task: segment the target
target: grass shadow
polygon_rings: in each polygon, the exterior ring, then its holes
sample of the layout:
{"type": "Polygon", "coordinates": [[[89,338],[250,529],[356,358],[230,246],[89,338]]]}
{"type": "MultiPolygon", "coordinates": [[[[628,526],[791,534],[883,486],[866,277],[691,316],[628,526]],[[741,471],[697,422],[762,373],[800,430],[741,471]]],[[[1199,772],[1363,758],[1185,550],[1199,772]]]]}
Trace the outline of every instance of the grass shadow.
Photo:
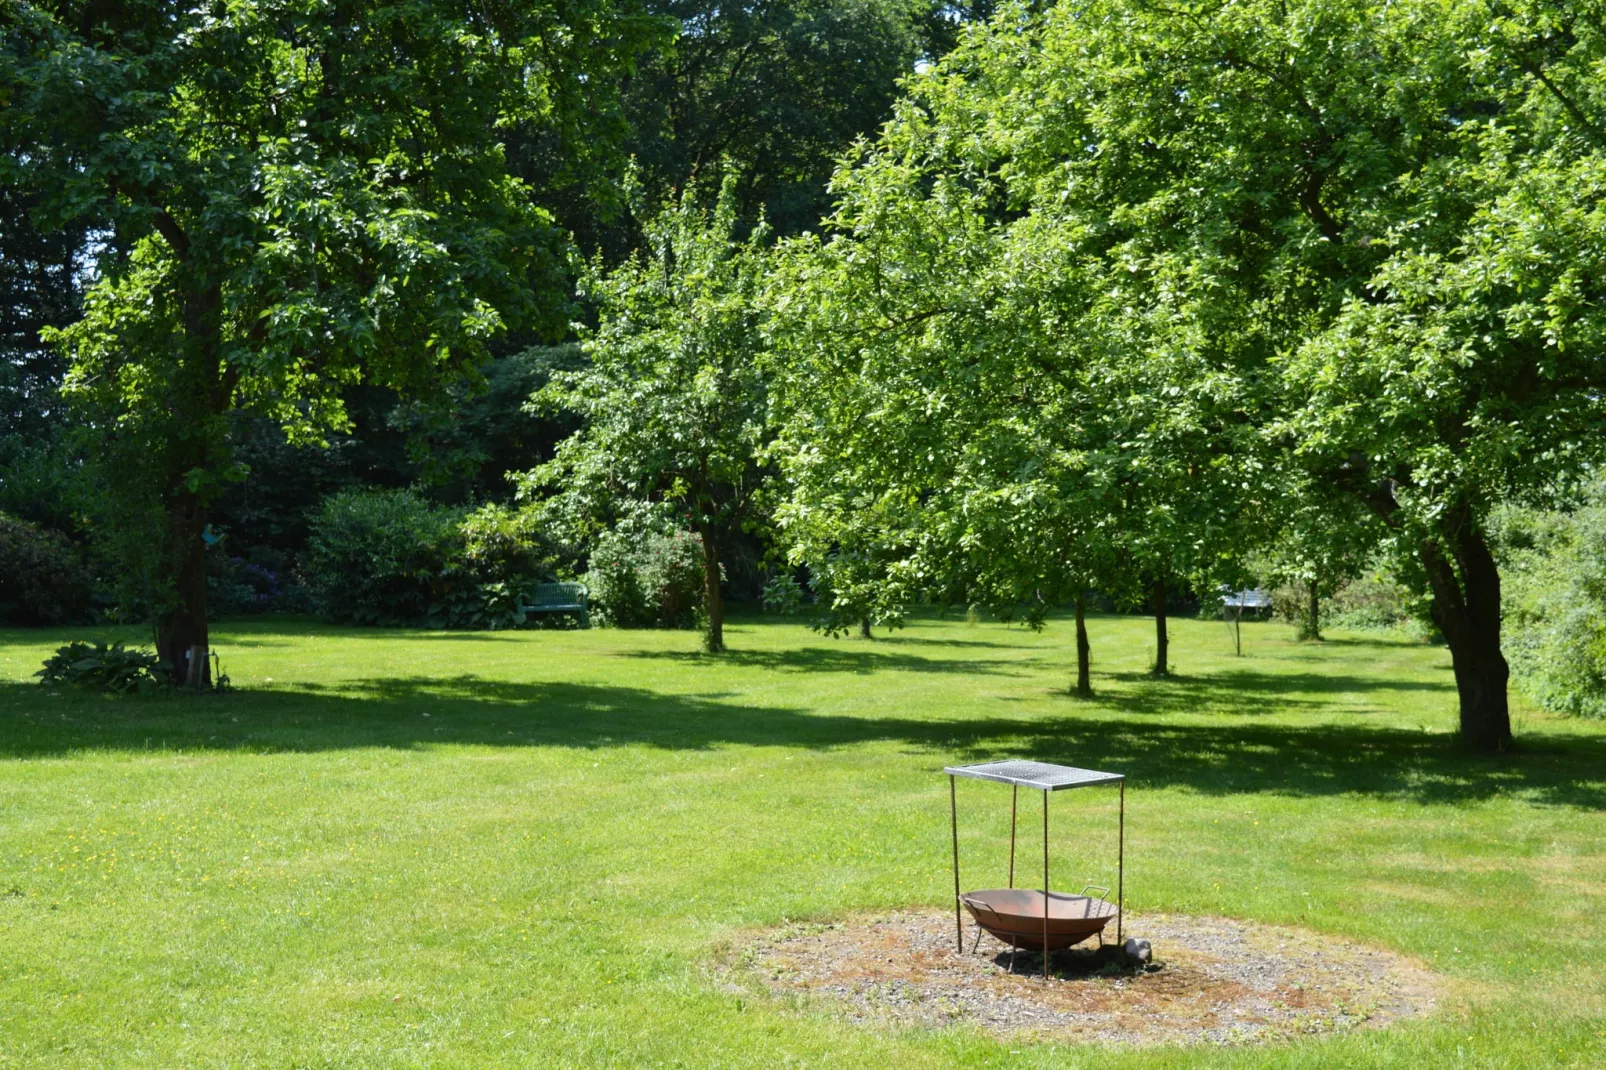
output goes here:
{"type": "Polygon", "coordinates": [[[1092,702],[1128,714],[1149,716],[1222,710],[1245,716],[1303,710],[1335,709],[1332,696],[1397,691],[1455,694],[1453,680],[1435,681],[1400,680],[1333,673],[1299,672],[1264,672],[1247,669],[1235,669],[1210,674],[1157,676],[1139,671],[1099,674],[1101,678],[1127,685],[1119,689],[1099,688],[1092,702]]]}
{"type": "Polygon", "coordinates": [[[1008,660],[986,659],[942,659],[871,649],[865,645],[851,648],[807,647],[776,650],[731,649],[714,656],[695,651],[638,650],[623,652],[614,656],[661,660],[710,666],[727,666],[782,672],[846,673],[864,675],[885,671],[1006,675],[1021,675],[1005,668],[1034,660],[1029,656],[1008,660]]]}
{"type": "Polygon", "coordinates": [[[1497,757],[1467,755],[1447,735],[1346,723],[1296,727],[1245,722],[1206,725],[1152,723],[1096,711],[1048,717],[941,719],[828,715],[780,706],[751,706],[627,687],[564,683],[509,683],[462,675],[446,679],[415,677],[358,681],[329,691],[275,690],[204,696],[160,696],[119,699],[51,692],[34,684],[0,683],[0,759],[63,757],[94,751],[311,752],[350,748],[418,748],[438,744],[529,745],[592,749],[631,745],[670,749],[700,749],[736,745],[828,749],[880,741],[898,742],[929,756],[933,775],[947,763],[1021,757],[1126,772],[1135,786],[1180,788],[1208,795],[1263,793],[1298,796],[1362,795],[1429,803],[1463,803],[1523,792],[1542,804],[1606,810],[1606,740],[1581,736],[1497,757]]]}

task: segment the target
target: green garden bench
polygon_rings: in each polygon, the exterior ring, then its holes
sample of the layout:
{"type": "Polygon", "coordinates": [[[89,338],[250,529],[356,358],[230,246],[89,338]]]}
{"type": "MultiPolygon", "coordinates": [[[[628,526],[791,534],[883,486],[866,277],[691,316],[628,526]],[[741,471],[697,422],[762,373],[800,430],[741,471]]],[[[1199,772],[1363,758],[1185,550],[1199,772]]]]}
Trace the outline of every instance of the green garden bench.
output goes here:
{"type": "Polygon", "coordinates": [[[588,590],[584,584],[576,582],[540,583],[533,588],[533,601],[524,607],[526,613],[554,613],[563,612],[578,613],[581,627],[589,627],[587,604],[588,590]]]}

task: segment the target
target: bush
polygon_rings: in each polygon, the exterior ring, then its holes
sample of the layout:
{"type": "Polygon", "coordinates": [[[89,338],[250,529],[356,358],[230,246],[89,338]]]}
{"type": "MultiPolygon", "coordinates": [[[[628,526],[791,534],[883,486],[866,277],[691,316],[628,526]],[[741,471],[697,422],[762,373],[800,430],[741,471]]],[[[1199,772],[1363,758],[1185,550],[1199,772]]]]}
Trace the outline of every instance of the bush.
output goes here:
{"type": "Polygon", "coordinates": [[[765,611],[787,616],[794,615],[800,612],[805,601],[806,593],[803,587],[792,573],[788,572],[771,578],[763,587],[762,602],[765,611]]]}
{"type": "MultiPolygon", "coordinates": [[[[371,490],[344,491],[326,498],[314,519],[302,573],[317,611],[331,620],[380,625],[414,625],[458,629],[500,629],[533,626],[536,622],[523,613],[532,587],[552,572],[553,553],[537,529],[533,514],[491,504],[466,515],[462,510],[435,506],[409,490],[371,490]]],[[[232,575],[238,593],[241,580],[274,580],[272,574],[253,576],[247,563],[232,575]]]]}
{"type": "Polygon", "coordinates": [[[260,547],[248,558],[230,554],[226,539],[207,550],[207,608],[210,617],[269,612],[307,612],[313,608],[304,589],[293,581],[280,555],[260,547]]]}
{"type": "Polygon", "coordinates": [[[78,554],[64,536],[0,512],[0,622],[22,625],[55,625],[88,619],[91,607],[92,593],[89,575],[78,554]]]}
{"type": "Polygon", "coordinates": [[[313,520],[302,573],[317,612],[333,621],[391,626],[421,623],[428,618],[433,601],[443,592],[443,573],[463,556],[462,512],[433,506],[412,491],[363,489],[338,492],[325,498],[313,520]]]}
{"type": "Polygon", "coordinates": [[[1380,571],[1375,571],[1350,581],[1336,591],[1323,605],[1323,625],[1362,630],[1373,629],[1405,629],[1425,635],[1428,630],[1425,600],[1380,571]]]}
{"type": "Polygon", "coordinates": [[[534,623],[524,609],[534,600],[529,585],[496,581],[459,586],[444,593],[431,604],[428,623],[431,628],[486,630],[503,630],[529,626],[534,623]]]}
{"type": "Polygon", "coordinates": [[[123,694],[139,691],[159,690],[167,685],[166,667],[153,652],[142,649],[126,649],[120,641],[112,644],[75,642],[58,649],[36,674],[44,685],[68,685],[84,689],[123,694]]]}
{"type": "Polygon", "coordinates": [[[599,623],[619,627],[697,628],[703,609],[704,566],[701,540],[686,530],[664,533],[623,526],[599,537],[592,551],[586,579],[593,615],[599,623]]]}
{"type": "Polygon", "coordinates": [[[1503,575],[1504,647],[1516,684],[1541,707],[1558,712],[1589,716],[1606,716],[1606,500],[1606,488],[1596,487],[1585,505],[1569,513],[1510,509],[1497,512],[1492,526],[1503,575]]]}
{"type": "Polygon", "coordinates": [[[501,505],[490,504],[466,516],[459,525],[463,540],[460,564],[463,572],[478,583],[487,584],[533,581],[553,575],[556,556],[555,549],[538,529],[536,515],[530,510],[517,511],[501,505]]]}

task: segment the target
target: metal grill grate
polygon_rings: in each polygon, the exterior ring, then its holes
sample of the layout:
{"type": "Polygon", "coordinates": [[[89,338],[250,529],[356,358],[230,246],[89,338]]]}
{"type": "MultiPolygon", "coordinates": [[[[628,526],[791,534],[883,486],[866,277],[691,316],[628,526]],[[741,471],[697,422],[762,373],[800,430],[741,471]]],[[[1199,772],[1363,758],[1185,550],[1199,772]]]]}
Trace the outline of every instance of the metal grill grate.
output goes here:
{"type": "Polygon", "coordinates": [[[965,766],[945,767],[944,772],[951,775],[1003,783],[1046,791],[1052,791],[1122,782],[1125,775],[1025,760],[1006,760],[965,766]]]}

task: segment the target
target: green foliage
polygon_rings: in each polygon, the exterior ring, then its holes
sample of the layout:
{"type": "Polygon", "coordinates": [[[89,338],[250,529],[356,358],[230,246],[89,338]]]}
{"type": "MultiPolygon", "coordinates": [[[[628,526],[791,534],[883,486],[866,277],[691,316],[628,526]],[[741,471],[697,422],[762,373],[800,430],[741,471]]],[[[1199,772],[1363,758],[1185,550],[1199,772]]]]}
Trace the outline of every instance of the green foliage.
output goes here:
{"type": "Polygon", "coordinates": [[[77,322],[50,334],[69,359],[64,392],[77,409],[100,480],[104,525],[118,532],[114,551],[158,616],[158,648],[179,651],[205,638],[205,565],[199,534],[224,487],[245,475],[228,446],[231,417],[248,411],[278,422],[293,443],[315,442],[349,425],[345,392],[359,381],[404,392],[426,391],[479,365],[491,337],[510,327],[555,340],[570,318],[568,238],[508,165],[504,141],[513,133],[559,140],[555,171],[611,146],[617,78],[656,27],[607,3],[483,5],[452,0],[401,0],[360,4],[262,0],[174,8],[163,0],[133,0],[84,12],[25,2],[9,4],[0,49],[0,185],[26,190],[44,220],[98,227],[107,247],[77,322]]]}
{"type": "Polygon", "coordinates": [[[357,489],[328,496],[313,519],[302,574],[318,612],[330,620],[386,626],[422,624],[440,628],[508,629],[532,623],[523,608],[532,601],[529,590],[552,571],[554,557],[531,512],[490,504],[472,512],[435,505],[412,490],[357,489]]]}
{"type": "Polygon", "coordinates": [[[533,600],[524,584],[495,581],[451,586],[432,601],[428,611],[427,624],[433,628],[487,630],[501,630],[524,627],[530,620],[524,608],[533,600]]]}
{"type": "Polygon", "coordinates": [[[385,430],[405,436],[406,465],[415,484],[446,500],[501,498],[511,495],[507,473],[527,470],[549,458],[557,443],[578,430],[574,417],[529,407],[529,398],[547,385],[555,371],[574,371],[585,365],[580,345],[571,343],[557,346],[535,346],[491,360],[474,370],[470,378],[450,384],[444,391],[403,401],[385,415],[385,430]]]}
{"type": "Polygon", "coordinates": [[[436,507],[412,491],[353,490],[327,497],[314,519],[302,572],[318,612],[330,620],[381,625],[411,624],[426,620],[439,590],[442,573],[465,554],[461,511],[436,507]]]}
{"type": "Polygon", "coordinates": [[[797,487],[791,524],[877,513],[914,548],[904,565],[925,583],[952,576],[993,604],[1084,584],[1104,571],[1202,581],[1232,572],[1244,547],[1264,543],[1289,504],[1302,511],[1306,543],[1294,557],[1316,574],[1384,539],[1396,573],[1431,598],[1435,619],[1456,656],[1468,742],[1495,750],[1510,739],[1499,638],[1498,577],[1481,528],[1490,505],[1508,496],[1546,498],[1557,474],[1575,474],[1606,450],[1606,385],[1595,358],[1605,326],[1606,93],[1597,75],[1606,39],[1584,4],[1445,5],[1433,0],[1369,6],[1333,0],[1262,0],[1184,9],[1117,0],[1073,4],[1007,7],[929,73],[909,79],[909,97],[875,143],[849,159],[833,181],[840,200],[826,238],[794,242],[772,300],[789,371],[778,383],[789,417],[783,465],[797,487]]]}
{"type": "Polygon", "coordinates": [[[784,616],[793,616],[801,611],[805,602],[807,592],[790,571],[773,577],[765,583],[760,600],[765,611],[784,616]]]}
{"type": "Polygon", "coordinates": [[[1606,500],[1598,483],[1582,503],[1571,510],[1543,511],[1510,507],[1496,512],[1495,529],[1504,573],[1503,601],[1507,627],[1505,646],[1517,684],[1541,707],[1560,712],[1597,717],[1606,716],[1606,500]]]}
{"type": "Polygon", "coordinates": [[[594,618],[601,624],[623,627],[695,628],[701,625],[704,578],[703,554],[699,538],[686,531],[665,532],[648,525],[627,523],[596,538],[585,580],[589,590],[594,618]]]}
{"type": "Polygon", "coordinates": [[[64,536],[0,512],[0,622],[26,625],[75,623],[88,618],[91,606],[91,581],[80,555],[64,536]]]}
{"type": "Polygon", "coordinates": [[[861,552],[843,549],[841,543],[811,558],[809,544],[798,541],[792,545],[793,556],[809,562],[809,586],[816,604],[823,612],[809,623],[815,630],[833,637],[845,636],[857,628],[862,634],[870,626],[897,628],[904,624],[907,607],[918,596],[901,582],[907,570],[892,568],[895,556],[884,549],[880,552],[861,552]]]}
{"type": "MultiPolygon", "coordinates": [[[[573,412],[584,419],[584,428],[560,444],[554,459],[525,476],[523,492],[530,496],[552,487],[560,492],[547,509],[582,536],[643,508],[666,508],[700,537],[710,558],[724,564],[735,534],[754,520],[756,500],[768,475],[760,457],[769,435],[767,382],[757,360],[761,344],[756,296],[765,266],[764,227],[739,238],[734,176],[727,175],[712,213],[701,208],[691,188],[646,224],[647,249],[610,272],[595,264],[584,289],[599,306],[599,324],[584,343],[590,367],[556,374],[534,403],[573,412]]],[[[717,575],[705,595],[710,649],[721,648],[723,609],[717,575]]]]}
{"type": "Polygon", "coordinates": [[[637,74],[623,90],[623,105],[631,124],[630,149],[654,198],[682,189],[713,162],[726,158],[742,175],[737,194],[743,216],[767,215],[783,233],[794,233],[815,225],[827,206],[827,185],[837,157],[857,138],[871,135],[889,114],[900,81],[931,46],[923,20],[935,5],[899,0],[785,0],[750,5],[654,0],[647,7],[672,19],[679,31],[674,40],[642,57],[637,74]]]}
{"type": "Polygon", "coordinates": [[[143,649],[126,649],[122,642],[83,642],[79,641],[60,647],[35,674],[45,686],[65,685],[87,690],[121,694],[159,690],[167,685],[166,668],[154,653],[143,649]]]}
{"type": "Polygon", "coordinates": [[[490,583],[516,578],[534,579],[554,573],[558,549],[548,542],[539,525],[536,511],[491,503],[465,515],[458,526],[462,541],[460,569],[477,581],[490,583]]]}
{"type": "Polygon", "coordinates": [[[1425,599],[1381,569],[1374,568],[1347,582],[1336,591],[1326,603],[1325,619],[1337,627],[1356,629],[1399,629],[1426,639],[1432,631],[1425,599]]]}

